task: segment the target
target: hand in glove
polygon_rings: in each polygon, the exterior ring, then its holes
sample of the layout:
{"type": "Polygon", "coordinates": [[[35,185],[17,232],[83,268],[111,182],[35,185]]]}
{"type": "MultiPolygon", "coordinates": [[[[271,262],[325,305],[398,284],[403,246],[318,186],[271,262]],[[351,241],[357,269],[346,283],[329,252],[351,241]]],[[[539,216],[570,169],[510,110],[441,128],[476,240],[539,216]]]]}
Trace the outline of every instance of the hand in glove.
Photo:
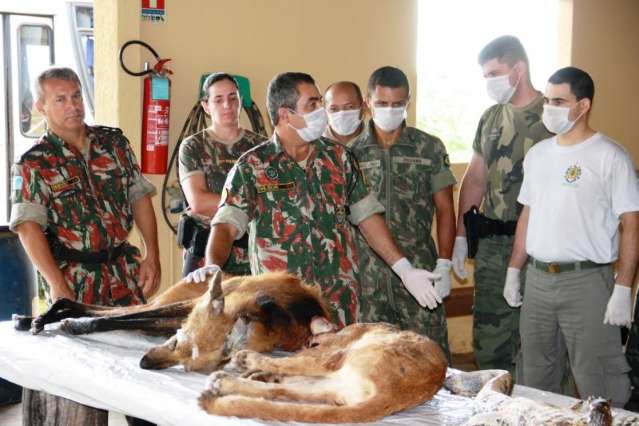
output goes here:
{"type": "Polygon", "coordinates": [[[437,293],[433,285],[433,280],[440,278],[440,275],[431,272],[426,270],[414,268],[406,258],[402,258],[392,265],[392,269],[401,279],[406,288],[422,307],[427,307],[430,309],[435,309],[438,303],[442,302],[441,298],[437,293]]]}
{"type": "Polygon", "coordinates": [[[188,274],[183,280],[188,283],[202,282],[206,281],[208,276],[212,275],[221,270],[220,266],[213,264],[207,265],[196,270],[188,274]]]}
{"type": "Polygon", "coordinates": [[[520,278],[520,269],[508,267],[507,272],[506,279],[503,292],[503,296],[507,302],[509,306],[514,307],[518,307],[522,305],[522,298],[520,290],[521,283],[520,278]]]}
{"type": "Polygon", "coordinates": [[[607,324],[615,326],[625,326],[630,327],[632,322],[631,313],[632,309],[631,304],[631,288],[619,284],[615,284],[613,292],[608,302],[604,318],[604,324],[607,324]]]}
{"type": "Polygon", "coordinates": [[[454,273],[462,280],[467,278],[467,274],[465,270],[465,261],[468,255],[468,247],[466,237],[459,236],[456,237],[453,249],[452,261],[452,265],[454,273]]]}
{"type": "Polygon", "coordinates": [[[434,287],[441,299],[443,299],[449,295],[451,291],[451,280],[450,273],[452,262],[448,259],[438,258],[436,264],[436,266],[433,272],[440,275],[442,277],[435,281],[434,287]]]}

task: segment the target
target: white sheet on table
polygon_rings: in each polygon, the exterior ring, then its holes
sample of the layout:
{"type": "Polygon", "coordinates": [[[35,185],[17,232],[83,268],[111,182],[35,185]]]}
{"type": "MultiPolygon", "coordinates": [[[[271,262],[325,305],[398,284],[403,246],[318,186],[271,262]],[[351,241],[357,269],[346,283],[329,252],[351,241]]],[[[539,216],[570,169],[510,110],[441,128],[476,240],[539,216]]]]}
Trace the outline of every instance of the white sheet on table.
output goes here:
{"type": "MultiPolygon", "coordinates": [[[[56,330],[49,329],[37,336],[14,330],[12,322],[0,322],[0,377],[28,388],[46,391],[84,404],[141,418],[162,425],[260,425],[269,424],[276,425],[285,423],[223,417],[210,415],[199,408],[197,399],[205,385],[206,375],[191,372],[187,373],[180,366],[158,371],[140,369],[138,365],[141,356],[149,348],[161,343],[165,339],[146,336],[140,333],[127,331],[115,331],[79,336],[70,336],[56,330]]],[[[441,390],[433,399],[416,408],[395,414],[375,423],[379,425],[462,425],[473,413],[473,400],[441,390]]],[[[566,406],[573,405],[575,399],[516,385],[514,394],[566,406]]]]}

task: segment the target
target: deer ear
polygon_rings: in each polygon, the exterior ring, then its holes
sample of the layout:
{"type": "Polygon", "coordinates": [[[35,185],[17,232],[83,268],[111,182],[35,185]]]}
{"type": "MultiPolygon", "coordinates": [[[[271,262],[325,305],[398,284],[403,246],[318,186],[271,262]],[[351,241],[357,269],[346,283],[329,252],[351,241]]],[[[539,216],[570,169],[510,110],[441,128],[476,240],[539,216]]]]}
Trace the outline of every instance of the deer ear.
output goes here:
{"type": "Polygon", "coordinates": [[[210,301],[212,302],[215,300],[223,298],[222,285],[221,286],[222,280],[222,272],[219,270],[214,273],[214,274],[209,280],[209,293],[210,301]]]}

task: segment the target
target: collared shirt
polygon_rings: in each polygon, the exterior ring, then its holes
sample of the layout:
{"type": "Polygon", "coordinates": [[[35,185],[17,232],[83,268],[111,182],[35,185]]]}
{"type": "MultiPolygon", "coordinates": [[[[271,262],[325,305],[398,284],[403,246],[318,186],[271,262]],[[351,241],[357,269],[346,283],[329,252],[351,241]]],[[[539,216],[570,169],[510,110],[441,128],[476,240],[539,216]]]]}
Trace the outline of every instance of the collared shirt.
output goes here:
{"type": "MultiPolygon", "coordinates": [[[[119,129],[87,126],[87,145],[84,154],[49,131],[12,167],[12,207],[10,225],[12,230],[25,221],[34,221],[66,247],[77,250],[95,252],[115,247],[125,243],[133,224],[133,204],[142,197],[153,194],[156,189],[141,173],[128,141],[119,129]]],[[[65,279],[78,295],[78,300],[86,303],[105,304],[118,303],[122,304],[137,303],[144,301],[136,285],[139,253],[134,247],[128,245],[123,256],[110,264],[90,265],[64,261],[58,262],[65,279]]],[[[44,284],[43,278],[39,275],[40,285],[44,284]]]]}
{"type": "Polygon", "coordinates": [[[212,225],[219,223],[231,223],[239,230],[237,238],[249,231],[249,255],[253,274],[276,270],[287,270],[322,286],[324,293],[337,309],[342,309],[337,318],[342,323],[354,322],[357,317],[357,257],[352,229],[347,220],[356,225],[372,215],[383,211],[383,207],[368,191],[352,154],[343,146],[323,138],[310,142],[311,152],[304,170],[285,151],[275,135],[267,142],[249,151],[241,157],[228,175],[219,209],[212,221],[212,225]]]}
{"type": "Polygon", "coordinates": [[[49,131],[13,166],[12,208],[10,226],[13,231],[18,224],[28,220],[39,223],[41,227],[57,236],[62,243],[72,249],[90,251],[98,251],[119,245],[126,240],[133,224],[132,204],[141,197],[155,193],[155,188],[142,174],[128,142],[119,129],[87,126],[87,150],[84,154],[49,131]]]}
{"type": "MultiPolygon", "coordinates": [[[[221,194],[227,175],[239,157],[245,152],[266,140],[263,136],[242,128],[237,139],[229,143],[219,141],[210,129],[206,129],[187,138],[180,144],[179,157],[179,176],[181,184],[186,179],[195,175],[203,175],[208,192],[221,194]]],[[[237,245],[233,245],[229,258],[224,266],[225,271],[232,274],[240,275],[249,274],[248,254],[246,249],[237,245]]],[[[203,227],[208,227],[211,218],[206,218],[202,216],[193,214],[189,213],[193,217],[199,221],[203,227]]]]}
{"type": "MultiPolygon", "coordinates": [[[[433,194],[449,186],[454,185],[456,181],[449,167],[449,161],[445,146],[438,138],[415,128],[404,126],[397,141],[390,147],[384,148],[376,138],[374,128],[374,123],[371,119],[365,129],[352,148],[370,188],[385,208],[385,222],[400,248],[411,260],[415,266],[432,269],[437,256],[435,245],[431,235],[431,230],[435,209],[433,194]]],[[[369,248],[362,247],[362,257],[377,258],[369,248]]],[[[386,266],[377,257],[380,268],[386,266]]]]}

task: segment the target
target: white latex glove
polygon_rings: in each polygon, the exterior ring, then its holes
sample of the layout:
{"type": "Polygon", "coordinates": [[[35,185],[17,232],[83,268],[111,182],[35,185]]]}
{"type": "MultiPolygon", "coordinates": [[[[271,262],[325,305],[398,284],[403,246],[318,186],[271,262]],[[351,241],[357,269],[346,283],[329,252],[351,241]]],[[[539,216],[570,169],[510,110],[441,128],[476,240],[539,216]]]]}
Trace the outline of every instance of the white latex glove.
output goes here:
{"type": "Polygon", "coordinates": [[[447,259],[439,258],[436,263],[436,266],[433,272],[440,275],[442,277],[435,281],[434,287],[441,299],[443,299],[449,295],[451,291],[451,281],[450,272],[452,264],[451,260],[447,259]]]}
{"type": "Polygon", "coordinates": [[[468,247],[466,237],[459,236],[455,238],[453,250],[452,259],[452,265],[454,273],[462,280],[467,278],[467,274],[465,270],[465,261],[468,255],[468,247]]]}
{"type": "Polygon", "coordinates": [[[209,265],[206,265],[188,274],[183,280],[188,283],[202,282],[206,281],[208,276],[213,274],[221,270],[220,266],[213,264],[209,265]]]}
{"type": "Polygon", "coordinates": [[[392,269],[401,279],[404,285],[422,307],[427,307],[430,309],[435,309],[437,305],[442,302],[441,298],[437,293],[433,285],[433,280],[441,278],[439,275],[426,270],[414,268],[406,258],[402,258],[392,265],[392,269]]]}
{"type": "Polygon", "coordinates": [[[604,318],[604,324],[607,324],[615,326],[625,326],[630,327],[632,322],[631,315],[632,308],[631,305],[631,288],[619,284],[615,284],[613,292],[608,302],[604,318]]]}
{"type": "Polygon", "coordinates": [[[520,289],[521,284],[520,277],[520,269],[512,267],[508,267],[507,272],[503,293],[503,296],[507,302],[509,306],[514,307],[519,307],[523,304],[520,289]]]}

